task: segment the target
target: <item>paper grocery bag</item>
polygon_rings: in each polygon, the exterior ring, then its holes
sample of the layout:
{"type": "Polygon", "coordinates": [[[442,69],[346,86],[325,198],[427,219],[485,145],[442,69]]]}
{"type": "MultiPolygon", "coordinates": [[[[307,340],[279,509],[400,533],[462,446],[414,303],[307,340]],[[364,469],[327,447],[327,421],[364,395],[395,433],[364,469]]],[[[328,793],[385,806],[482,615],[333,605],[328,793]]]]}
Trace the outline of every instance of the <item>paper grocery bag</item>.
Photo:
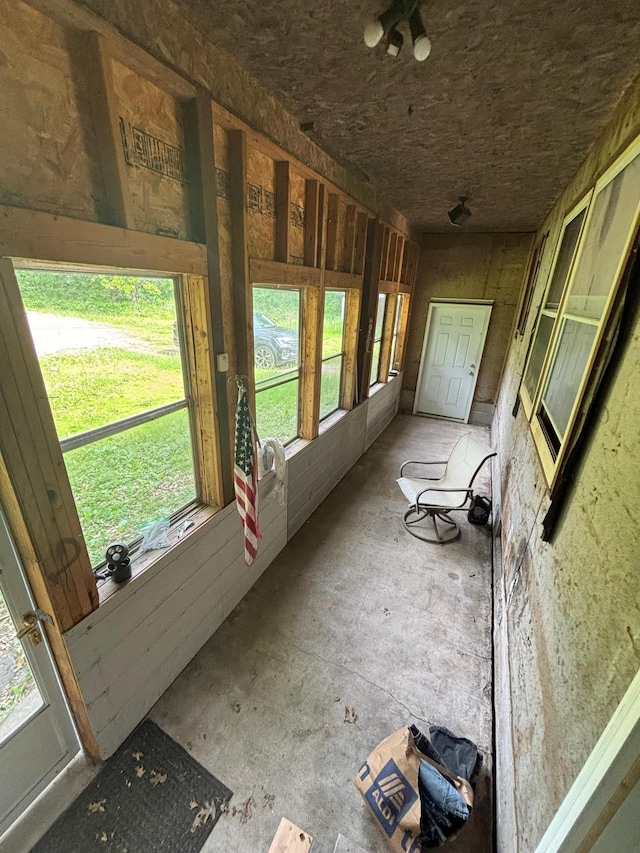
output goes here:
{"type": "Polygon", "coordinates": [[[405,727],[382,741],[370,755],[355,779],[356,786],[369,806],[380,828],[387,838],[392,849],[398,853],[420,853],[422,846],[417,840],[420,833],[420,822],[421,808],[418,785],[420,758],[413,748],[409,730],[405,727]]]}

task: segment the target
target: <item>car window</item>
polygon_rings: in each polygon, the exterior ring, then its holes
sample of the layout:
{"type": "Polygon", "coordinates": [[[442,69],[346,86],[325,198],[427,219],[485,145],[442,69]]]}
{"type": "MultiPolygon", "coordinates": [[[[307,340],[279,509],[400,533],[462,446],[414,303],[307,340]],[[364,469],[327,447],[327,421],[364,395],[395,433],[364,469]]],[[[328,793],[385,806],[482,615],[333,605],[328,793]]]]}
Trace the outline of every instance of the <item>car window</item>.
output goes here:
{"type": "Polygon", "coordinates": [[[258,312],[254,312],[253,316],[254,326],[260,328],[274,327],[277,325],[264,314],[258,312]]]}

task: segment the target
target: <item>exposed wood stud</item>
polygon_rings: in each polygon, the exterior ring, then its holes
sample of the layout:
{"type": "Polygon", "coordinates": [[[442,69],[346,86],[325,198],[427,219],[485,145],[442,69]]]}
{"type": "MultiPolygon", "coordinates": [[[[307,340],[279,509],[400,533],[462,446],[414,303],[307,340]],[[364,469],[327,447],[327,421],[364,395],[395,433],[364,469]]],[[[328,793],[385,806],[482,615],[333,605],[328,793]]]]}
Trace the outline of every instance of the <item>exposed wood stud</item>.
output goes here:
{"type": "Polygon", "coordinates": [[[325,232],[326,210],[326,193],[324,184],[320,183],[319,187],[318,198],[317,231],[316,264],[317,268],[324,268],[325,262],[325,242],[324,238],[325,232]]]}
{"type": "Polygon", "coordinates": [[[390,243],[391,231],[389,227],[384,227],[383,240],[381,252],[381,278],[383,281],[386,277],[386,273],[388,262],[390,243]]]}
{"type": "Polygon", "coordinates": [[[355,245],[356,223],[356,206],[352,204],[346,206],[346,214],[344,236],[344,270],[349,273],[354,273],[354,259],[355,245]]]}
{"type": "Polygon", "coordinates": [[[392,366],[395,370],[402,370],[403,368],[406,349],[410,304],[411,298],[408,294],[403,294],[397,298],[402,299],[401,304],[398,326],[398,334],[395,360],[392,366]]]}
{"type": "Polygon", "coordinates": [[[364,269],[364,260],[367,237],[367,230],[369,219],[368,215],[364,210],[357,213],[356,223],[355,246],[354,252],[353,273],[361,275],[364,269]]]}
{"type": "Polygon", "coordinates": [[[97,32],[85,32],[76,34],[74,40],[82,57],[83,73],[86,79],[102,177],[104,200],[103,216],[105,223],[130,229],[134,227],[127,169],[119,124],[118,112],[112,77],[111,60],[106,48],[104,39],[97,32]]]}
{"type": "Polygon", "coordinates": [[[0,449],[6,465],[10,482],[15,494],[44,576],[55,617],[61,631],[66,631],[98,606],[97,589],[61,451],[45,387],[11,261],[0,259],[0,422],[3,426],[0,436],[0,449]]]}
{"type": "Polygon", "coordinates": [[[304,265],[308,267],[317,267],[317,262],[319,211],[319,182],[316,180],[305,180],[305,214],[304,237],[304,265]]]}
{"type": "Polygon", "coordinates": [[[319,423],[321,374],[322,362],[322,337],[324,306],[324,288],[304,287],[301,293],[303,303],[301,341],[301,351],[300,408],[300,436],[305,439],[313,439],[318,435],[319,423]]]}
{"type": "Polygon", "coordinates": [[[325,268],[332,271],[336,269],[336,262],[338,239],[338,230],[340,199],[339,195],[335,193],[329,193],[328,199],[327,222],[325,268]]]}
{"type": "MultiPolygon", "coordinates": [[[[199,431],[206,446],[204,455],[209,471],[201,472],[203,498],[208,504],[221,503],[225,505],[233,499],[233,471],[231,461],[231,443],[227,375],[216,370],[216,356],[228,351],[225,339],[218,236],[217,181],[215,165],[215,139],[211,97],[204,89],[198,88],[195,100],[188,111],[196,117],[188,123],[193,134],[189,142],[193,159],[198,163],[199,181],[202,188],[199,198],[201,205],[200,216],[207,248],[207,287],[197,304],[197,310],[192,315],[192,330],[200,327],[195,371],[191,374],[197,377],[200,385],[199,404],[196,408],[201,422],[199,431]],[[216,412],[218,416],[219,437],[214,426],[216,412]],[[204,414],[210,404],[211,411],[204,414]],[[216,483],[212,482],[214,471],[216,483]]],[[[196,307],[192,297],[189,305],[196,307]]]]}
{"type": "Polygon", "coordinates": [[[363,279],[363,287],[360,311],[359,336],[357,360],[358,390],[358,403],[369,397],[369,377],[372,355],[372,345],[376,315],[381,265],[381,257],[384,226],[375,219],[370,219],[368,224],[363,279]]]}
{"type": "Polygon", "coordinates": [[[360,305],[361,295],[359,290],[347,290],[346,297],[344,335],[344,355],[340,408],[351,411],[356,401],[357,366],[358,331],[360,320],[360,305]]]}
{"type": "Polygon", "coordinates": [[[390,234],[389,247],[389,251],[387,257],[386,267],[381,271],[381,278],[386,281],[393,281],[393,272],[395,267],[398,237],[398,235],[394,232],[390,234]]]}
{"type": "Polygon", "coordinates": [[[276,225],[275,244],[275,260],[281,262],[288,263],[290,252],[290,165],[289,161],[277,160],[275,166],[276,225]]]}
{"type": "Polygon", "coordinates": [[[320,287],[322,278],[322,271],[295,264],[285,264],[266,260],[251,258],[249,262],[249,278],[251,283],[266,283],[294,287],[303,286],[320,287]]]}
{"type": "Polygon", "coordinates": [[[247,249],[246,203],[247,191],[247,139],[244,131],[231,130],[229,135],[230,201],[231,221],[234,318],[236,349],[236,368],[238,373],[248,377],[247,388],[252,409],[255,399],[253,362],[252,293],[250,282],[247,249]]]}
{"type": "Polygon", "coordinates": [[[398,235],[396,247],[396,256],[393,276],[392,280],[399,283],[401,275],[406,242],[404,238],[400,235],[398,235]]]}
{"type": "Polygon", "coordinates": [[[326,288],[345,289],[353,289],[362,290],[362,276],[340,271],[336,271],[324,270],[324,284],[326,288]]]}
{"type": "Polygon", "coordinates": [[[150,272],[207,274],[206,249],[203,245],[152,234],[131,231],[121,228],[18,208],[0,206],[0,255],[74,265],[150,272]]]}

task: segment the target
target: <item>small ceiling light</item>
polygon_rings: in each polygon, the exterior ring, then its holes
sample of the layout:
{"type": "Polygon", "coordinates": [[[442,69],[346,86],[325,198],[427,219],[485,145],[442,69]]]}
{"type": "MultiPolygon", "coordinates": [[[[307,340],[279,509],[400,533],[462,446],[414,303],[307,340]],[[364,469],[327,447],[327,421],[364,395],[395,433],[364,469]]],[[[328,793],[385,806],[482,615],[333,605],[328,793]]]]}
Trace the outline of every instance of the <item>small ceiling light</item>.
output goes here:
{"type": "Polygon", "coordinates": [[[419,9],[421,0],[392,0],[391,5],[379,17],[365,25],[364,36],[365,44],[370,48],[375,48],[386,35],[386,52],[394,57],[398,55],[402,47],[403,38],[397,27],[404,21],[408,21],[412,39],[414,56],[417,61],[425,61],[431,53],[431,42],[426,33],[419,9]]]}
{"type": "Polygon", "coordinates": [[[423,61],[427,59],[431,51],[431,41],[427,35],[418,7],[416,7],[409,19],[409,26],[413,43],[413,48],[414,56],[417,61],[423,61]]]}
{"type": "Polygon", "coordinates": [[[462,195],[459,199],[460,203],[447,213],[452,225],[457,226],[463,225],[471,218],[471,211],[466,205],[467,197],[462,195]]]}

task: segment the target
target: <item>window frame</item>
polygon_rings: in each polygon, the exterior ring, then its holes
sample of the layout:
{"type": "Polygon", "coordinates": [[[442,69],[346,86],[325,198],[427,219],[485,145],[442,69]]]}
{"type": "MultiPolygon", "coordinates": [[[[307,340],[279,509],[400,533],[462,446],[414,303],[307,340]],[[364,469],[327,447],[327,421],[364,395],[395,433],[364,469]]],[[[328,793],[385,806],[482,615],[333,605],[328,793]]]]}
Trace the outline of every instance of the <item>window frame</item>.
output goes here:
{"type": "MultiPolygon", "coordinates": [[[[298,293],[298,362],[296,370],[292,368],[282,373],[297,373],[294,377],[277,382],[277,377],[268,378],[264,380],[256,381],[255,371],[256,367],[254,356],[251,367],[253,386],[253,410],[256,416],[256,429],[257,427],[257,395],[262,392],[278,386],[296,381],[298,382],[298,397],[296,425],[296,435],[289,438],[283,443],[283,447],[288,447],[301,438],[302,424],[303,390],[305,351],[303,343],[303,336],[305,332],[305,289],[304,285],[288,286],[271,282],[250,282],[251,293],[251,331],[252,343],[251,352],[254,353],[255,331],[253,320],[253,293],[256,288],[298,293]],[[259,388],[259,385],[272,380],[272,384],[266,387],[259,388]]],[[[258,431],[259,438],[263,438],[258,431]]]]}
{"type": "MultiPolygon", "coordinates": [[[[36,351],[32,341],[26,312],[16,276],[16,269],[34,269],[56,271],[140,276],[173,279],[183,376],[185,380],[186,404],[179,407],[188,409],[196,493],[196,499],[178,508],[171,514],[172,530],[187,517],[199,520],[204,520],[221,508],[223,491],[218,423],[215,414],[217,410],[207,311],[208,305],[208,282],[204,271],[196,274],[161,269],[153,266],[143,269],[109,263],[79,263],[62,259],[42,260],[14,255],[5,257],[3,262],[9,265],[10,274],[3,276],[3,284],[15,304],[26,371],[40,398],[39,404],[43,411],[43,426],[46,436],[46,446],[33,448],[37,465],[48,455],[57,471],[61,487],[58,491],[61,510],[69,521],[75,539],[81,538],[84,547],[77,549],[76,558],[86,578],[104,565],[104,561],[93,566],[90,561],[75,499],[66,470],[63,445],[56,428],[36,351]]],[[[133,564],[134,576],[166,556],[168,552],[137,559],[133,564]]],[[[97,581],[96,590],[101,604],[113,592],[113,586],[108,579],[97,581]]],[[[52,527],[41,532],[53,547],[58,535],[52,527]]],[[[144,251],[140,260],[153,261],[152,256],[144,251]]],[[[128,543],[134,553],[138,538],[128,543]]],[[[115,246],[112,252],[116,260],[118,252],[115,246]]]]}
{"type": "Polygon", "coordinates": [[[598,354],[601,342],[607,332],[612,306],[615,301],[632,246],[640,228],[640,195],[624,238],[622,252],[617,259],[600,318],[581,317],[580,323],[595,326],[596,330],[573,402],[564,433],[559,439],[558,449],[554,456],[545,433],[540,415],[540,407],[559,352],[562,333],[567,321],[574,315],[567,309],[587,240],[598,197],[624,169],[640,156],[640,135],[626,149],[603,173],[588,194],[588,208],[580,232],[568,276],[561,296],[553,329],[546,353],[536,392],[530,423],[533,438],[549,487],[553,490],[561,475],[568,448],[572,442],[574,429],[592,373],[598,369],[598,354]]]}
{"type": "Polygon", "coordinates": [[[562,221],[554,252],[553,258],[537,313],[536,320],[532,328],[530,340],[531,343],[522,374],[522,380],[519,393],[526,419],[530,422],[537,405],[543,380],[545,376],[549,355],[553,346],[557,329],[557,319],[560,314],[568,284],[571,280],[574,267],[578,256],[580,244],[588,217],[588,210],[594,190],[590,190],[571,208],[562,221]],[[561,252],[564,236],[568,227],[583,210],[585,214],[581,225],[560,296],[558,307],[555,312],[545,307],[553,281],[554,276],[561,252]],[[534,353],[534,349],[542,317],[553,318],[553,324],[533,396],[530,396],[525,383],[526,376],[534,353]]]}
{"type": "Polygon", "coordinates": [[[388,338],[388,313],[390,298],[395,295],[383,290],[379,290],[376,297],[376,311],[373,324],[371,331],[371,357],[372,361],[369,373],[369,390],[377,384],[388,381],[388,374],[382,378],[383,357],[383,351],[385,342],[388,338]],[[378,316],[378,312],[380,309],[380,297],[384,297],[384,304],[382,315],[380,337],[376,338],[376,331],[378,316]],[[380,344],[375,374],[372,373],[375,346],[376,342],[380,344]]]}
{"type": "Polygon", "coordinates": [[[323,377],[322,366],[326,361],[341,357],[340,368],[340,374],[338,398],[338,403],[335,408],[323,415],[320,407],[319,413],[319,424],[321,424],[327,419],[343,408],[345,375],[345,365],[347,354],[347,326],[349,302],[349,293],[347,289],[335,287],[326,287],[323,292],[323,324],[322,328],[323,332],[320,343],[321,351],[320,388],[320,397],[322,394],[322,383],[323,377]],[[340,293],[344,295],[344,312],[342,330],[342,347],[340,353],[335,353],[327,357],[322,356],[322,350],[324,338],[324,313],[326,305],[325,302],[327,293],[340,293]]]}

